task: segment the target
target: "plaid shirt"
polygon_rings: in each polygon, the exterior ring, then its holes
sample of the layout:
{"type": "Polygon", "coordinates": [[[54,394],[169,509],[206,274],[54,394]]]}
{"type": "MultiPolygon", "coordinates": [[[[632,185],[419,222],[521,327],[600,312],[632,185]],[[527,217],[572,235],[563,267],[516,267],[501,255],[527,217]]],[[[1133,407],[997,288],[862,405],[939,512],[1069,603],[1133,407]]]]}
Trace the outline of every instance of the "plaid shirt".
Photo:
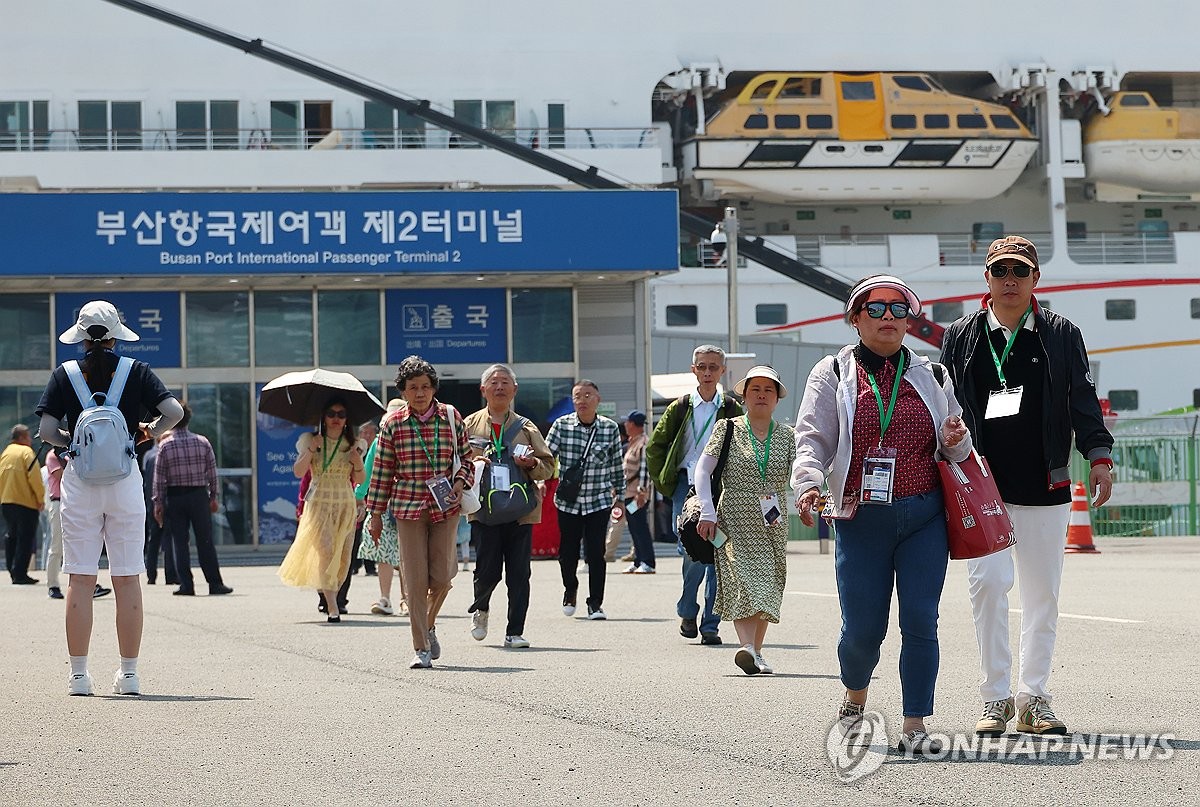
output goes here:
{"type": "Polygon", "coordinates": [[[457,450],[462,466],[450,481],[462,480],[464,488],[473,484],[474,467],[469,458],[470,448],[461,413],[455,413],[456,446],[451,446],[449,421],[446,405],[435,401],[437,413],[425,423],[420,423],[406,403],[386,418],[378,434],[374,462],[366,495],[366,509],[373,514],[382,514],[390,510],[396,520],[419,520],[425,511],[429,512],[430,521],[434,523],[459,516],[460,508],[456,505],[443,512],[438,509],[425,481],[441,476],[451,477],[453,455],[457,450]],[[425,446],[435,462],[430,463],[425,446]]]}
{"type": "Polygon", "coordinates": [[[623,473],[625,484],[624,495],[626,499],[636,498],[638,491],[650,492],[650,479],[645,454],[645,450],[648,440],[647,434],[644,430],[641,435],[630,439],[626,448],[623,460],[623,473]]]}
{"type": "Polygon", "coordinates": [[[217,499],[218,492],[215,453],[206,437],[192,433],[187,428],[174,428],[159,444],[154,469],[152,500],[155,504],[165,504],[166,488],[174,486],[208,486],[210,499],[217,499]]]}
{"type": "Polygon", "coordinates": [[[624,491],[625,483],[622,467],[623,458],[619,428],[615,421],[597,414],[595,423],[590,427],[582,425],[574,412],[558,418],[552,425],[546,439],[547,447],[558,457],[559,473],[579,462],[589,438],[594,433],[579,495],[574,503],[565,503],[555,495],[555,505],[560,511],[577,515],[587,514],[612,507],[616,496],[624,491]]]}

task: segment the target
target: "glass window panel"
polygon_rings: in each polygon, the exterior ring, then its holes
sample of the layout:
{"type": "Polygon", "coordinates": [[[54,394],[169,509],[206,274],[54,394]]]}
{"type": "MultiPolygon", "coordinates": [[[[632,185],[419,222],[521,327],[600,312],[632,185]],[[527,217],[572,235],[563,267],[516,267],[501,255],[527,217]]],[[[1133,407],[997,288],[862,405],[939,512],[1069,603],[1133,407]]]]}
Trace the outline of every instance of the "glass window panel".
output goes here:
{"type": "Polygon", "coordinates": [[[372,148],[394,148],[394,121],[395,113],[393,109],[381,103],[368,100],[364,102],[364,128],[365,146],[372,148]]]}
{"type": "Polygon", "coordinates": [[[10,434],[9,429],[14,425],[20,423],[28,425],[35,433],[41,421],[34,413],[44,391],[44,386],[28,387],[0,386],[0,423],[3,423],[3,437],[4,445],[8,444],[10,434]]]}
{"type": "Polygon", "coordinates": [[[1136,301],[1132,299],[1115,299],[1105,301],[1106,320],[1131,320],[1135,319],[1136,313],[1136,301]]]}
{"type": "Polygon", "coordinates": [[[271,144],[283,148],[293,148],[299,143],[299,102],[273,101],[270,105],[271,144]]]}
{"type": "Polygon", "coordinates": [[[1193,390],[1193,408],[1200,409],[1200,388],[1198,388],[1193,390]]]}
{"type": "Polygon", "coordinates": [[[831,115],[825,114],[811,114],[806,116],[807,129],[820,130],[825,130],[832,129],[833,125],[833,120],[831,115]]]}
{"type": "Polygon", "coordinates": [[[373,291],[318,292],[318,323],[320,366],[380,364],[380,305],[378,292],[373,291]]]}
{"type": "MultiPolygon", "coordinates": [[[[818,98],[821,93],[821,78],[794,77],[787,80],[777,98],[785,99],[818,98]]],[[[768,83],[765,87],[769,90],[772,84],[768,83]]],[[[756,91],[755,97],[760,97],[756,91]]]]}
{"type": "Polygon", "coordinates": [[[547,107],[548,140],[550,148],[565,148],[565,104],[559,103],[549,103],[547,107]]]}
{"type": "Polygon", "coordinates": [[[32,369],[47,369],[51,367],[51,344],[49,294],[2,294],[0,298],[0,321],[4,322],[6,334],[0,341],[0,369],[7,370],[32,369]]]}
{"type": "Polygon", "coordinates": [[[141,102],[123,102],[113,101],[111,107],[111,116],[115,145],[117,150],[138,150],[142,148],[142,125],[141,102]]]}
{"type": "Polygon", "coordinates": [[[35,150],[44,150],[48,148],[49,138],[49,124],[48,101],[32,101],[34,145],[35,150]]]}
{"type": "Polygon", "coordinates": [[[666,316],[666,327],[690,327],[698,325],[698,306],[694,305],[668,305],[665,312],[666,316]]]}
{"type": "Polygon", "coordinates": [[[1008,114],[993,114],[989,116],[993,126],[997,129],[1002,130],[1017,130],[1019,125],[1015,118],[1008,114]]]}
{"type": "Polygon", "coordinates": [[[516,118],[515,111],[515,101],[487,101],[486,106],[487,128],[509,139],[515,139],[516,118]]]}
{"type": "Polygon", "coordinates": [[[176,147],[181,150],[205,148],[207,139],[207,114],[205,101],[176,101],[176,147]]]}
{"type": "Polygon", "coordinates": [[[922,77],[911,75],[904,75],[902,76],[895,76],[893,79],[896,85],[905,89],[928,92],[932,90],[922,77]]]}
{"type": "Polygon", "coordinates": [[[903,129],[908,130],[916,128],[916,116],[911,114],[896,114],[891,116],[891,125],[893,129],[903,129]]]}
{"type": "Polygon", "coordinates": [[[1148,107],[1150,104],[1148,97],[1140,93],[1138,94],[1126,95],[1121,98],[1120,102],[1120,106],[1127,107],[1148,107]]]}
{"type": "Polygon", "coordinates": [[[924,117],[924,124],[926,129],[946,129],[950,127],[949,115],[945,114],[926,114],[924,117]]]}
{"type": "Polygon", "coordinates": [[[873,82],[868,81],[864,82],[858,81],[845,81],[841,84],[843,100],[858,101],[875,100],[875,87],[873,82]]]}
{"type": "Polygon", "coordinates": [[[1192,298],[1190,301],[1190,306],[1191,318],[1196,319],[1200,319],[1200,298],[1192,298]]]}
{"type": "Polygon", "coordinates": [[[1138,391],[1134,390],[1110,390],[1108,397],[1110,401],[1111,408],[1120,412],[1138,410],[1138,391]]]}
{"type": "Polygon", "coordinates": [[[257,365],[313,367],[313,347],[312,294],[306,291],[255,292],[255,361],[257,365]]]}
{"type": "Polygon", "coordinates": [[[27,102],[0,101],[0,151],[12,151],[20,148],[25,136],[25,132],[28,128],[27,115],[28,106],[27,102]]]}
{"type": "Polygon", "coordinates": [[[747,117],[744,126],[747,129],[768,129],[768,116],[764,114],[752,114],[747,117]]]}
{"type": "Polygon", "coordinates": [[[572,291],[568,288],[543,288],[539,289],[525,289],[512,292],[512,325],[513,339],[512,356],[514,362],[574,362],[574,341],[573,328],[574,316],[572,291]]]}
{"type": "Polygon", "coordinates": [[[219,510],[213,517],[213,539],[216,544],[247,544],[252,542],[250,496],[252,408],[249,386],[243,383],[189,384],[187,398],[194,415],[189,429],[210,439],[217,460],[219,488],[219,510]]]}
{"type": "Polygon", "coordinates": [[[959,114],[956,119],[958,128],[965,129],[986,129],[987,125],[985,116],[977,114],[959,114]]]}
{"type": "Polygon", "coordinates": [[[552,421],[550,414],[560,415],[573,410],[569,399],[575,379],[559,377],[536,378],[518,373],[518,388],[515,408],[518,413],[534,422],[545,435],[552,421]]]}
{"type": "Polygon", "coordinates": [[[768,326],[782,325],[787,323],[787,305],[782,303],[756,304],[756,325],[768,326]]]}
{"type": "Polygon", "coordinates": [[[238,149],[240,140],[239,136],[238,101],[215,100],[210,102],[210,118],[209,125],[212,132],[213,149],[238,149]]]}
{"type": "Polygon", "coordinates": [[[396,115],[401,144],[401,148],[424,148],[426,143],[426,129],[425,122],[421,119],[402,111],[397,111],[396,115]]]}
{"type": "Polygon", "coordinates": [[[190,367],[249,367],[249,297],[247,292],[189,292],[186,296],[187,361],[190,367]]]}
{"type": "MultiPolygon", "coordinates": [[[[459,120],[471,126],[483,128],[483,102],[479,100],[454,100],[454,117],[459,120]]],[[[455,148],[480,148],[479,144],[472,141],[466,140],[455,134],[450,135],[450,147],[455,148]]]]}
{"type": "MultiPolygon", "coordinates": [[[[962,301],[950,302],[935,303],[931,304],[931,317],[933,321],[941,323],[953,322],[963,315],[964,306],[962,301]]],[[[1043,302],[1039,298],[1039,303],[1043,302]]]]}
{"type": "Polygon", "coordinates": [[[79,148],[84,149],[108,149],[108,107],[106,101],[78,101],[78,130],[79,148]]]}
{"type": "Polygon", "coordinates": [[[780,114],[774,116],[775,128],[780,129],[801,129],[801,116],[792,114],[780,114]]]}

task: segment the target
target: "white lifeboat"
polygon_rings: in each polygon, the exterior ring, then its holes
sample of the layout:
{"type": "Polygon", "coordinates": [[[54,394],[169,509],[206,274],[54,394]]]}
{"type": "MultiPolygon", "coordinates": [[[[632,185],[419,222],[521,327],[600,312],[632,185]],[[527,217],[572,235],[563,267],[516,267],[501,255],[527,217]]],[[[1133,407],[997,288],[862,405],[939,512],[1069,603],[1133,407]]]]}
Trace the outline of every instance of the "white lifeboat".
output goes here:
{"type": "Polygon", "coordinates": [[[1158,106],[1148,92],[1119,92],[1109,101],[1110,113],[1092,118],[1084,127],[1084,154],[1087,180],[1158,194],[1200,194],[1200,109],[1183,109],[1158,106]]]}

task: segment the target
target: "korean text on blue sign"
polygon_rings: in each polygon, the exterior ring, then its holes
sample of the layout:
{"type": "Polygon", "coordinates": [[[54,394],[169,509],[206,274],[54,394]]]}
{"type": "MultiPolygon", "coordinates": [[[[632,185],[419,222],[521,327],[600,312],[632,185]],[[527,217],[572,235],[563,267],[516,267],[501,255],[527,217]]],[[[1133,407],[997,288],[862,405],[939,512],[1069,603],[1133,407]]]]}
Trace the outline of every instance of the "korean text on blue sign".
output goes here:
{"type": "Polygon", "coordinates": [[[507,361],[507,320],[505,290],[488,288],[449,289],[389,290],[385,292],[385,309],[387,320],[387,363],[396,365],[406,356],[416,354],[433,363],[491,363],[507,361]]]}
{"type": "Polygon", "coordinates": [[[0,243],[6,244],[6,259],[0,266],[0,275],[54,275],[290,274],[315,272],[434,274],[495,271],[668,271],[678,269],[678,211],[675,191],[565,191],[458,192],[0,194],[0,243]]]}
{"type": "MultiPolygon", "coordinates": [[[[119,342],[116,351],[120,354],[145,361],[155,367],[181,367],[181,334],[180,295],[176,292],[124,292],[79,294],[59,292],[55,296],[55,316],[57,332],[61,333],[77,321],[79,311],[88,301],[104,299],[116,306],[124,322],[140,339],[135,342],[119,342]]],[[[63,344],[55,340],[57,363],[82,357],[83,352],[81,344],[63,344]]]]}

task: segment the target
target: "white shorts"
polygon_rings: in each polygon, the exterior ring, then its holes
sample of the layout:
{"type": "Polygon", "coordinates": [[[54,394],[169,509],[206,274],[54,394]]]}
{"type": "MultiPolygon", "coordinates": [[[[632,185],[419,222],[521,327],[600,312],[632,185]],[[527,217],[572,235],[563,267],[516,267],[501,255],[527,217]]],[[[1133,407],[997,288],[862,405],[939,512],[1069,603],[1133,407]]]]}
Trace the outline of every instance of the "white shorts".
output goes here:
{"type": "Polygon", "coordinates": [[[63,574],[97,575],[102,547],[107,547],[110,575],[115,576],[138,576],[145,571],[144,549],[146,512],[141,472],[136,466],[129,476],[112,485],[93,485],[80,480],[69,461],[62,476],[61,515],[63,542],[63,574]]]}

